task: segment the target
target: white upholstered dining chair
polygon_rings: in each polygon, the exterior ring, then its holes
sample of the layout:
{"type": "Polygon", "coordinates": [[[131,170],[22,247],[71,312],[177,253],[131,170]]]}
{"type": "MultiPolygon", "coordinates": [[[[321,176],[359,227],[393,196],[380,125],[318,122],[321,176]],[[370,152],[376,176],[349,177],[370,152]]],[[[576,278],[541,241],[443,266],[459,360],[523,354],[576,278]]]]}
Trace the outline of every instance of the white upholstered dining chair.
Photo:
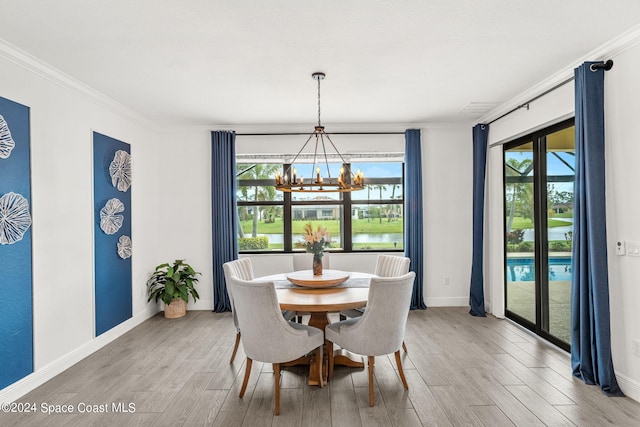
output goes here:
{"type": "MultiPolygon", "coordinates": [[[[325,336],[326,340],[354,353],[368,356],[369,392],[369,406],[374,406],[373,381],[375,356],[379,356],[394,353],[399,375],[405,389],[409,389],[405,378],[400,357],[400,349],[403,342],[411,300],[415,275],[413,271],[402,276],[385,278],[381,277],[372,277],[370,284],[367,304],[367,308],[362,316],[330,324],[325,327],[325,336]]],[[[333,374],[333,359],[329,358],[328,378],[331,379],[333,374]]],[[[332,352],[331,344],[328,351],[332,352]]]]}
{"type": "MultiPolygon", "coordinates": [[[[249,378],[253,360],[273,364],[275,387],[275,415],[279,415],[280,409],[280,364],[294,360],[315,350],[315,362],[322,373],[324,336],[322,330],[309,326],[286,321],[281,314],[274,283],[268,282],[245,281],[231,276],[228,283],[234,298],[235,306],[240,327],[242,331],[243,348],[247,357],[244,379],[239,397],[244,396],[249,378]]],[[[320,377],[320,386],[323,387],[323,381],[320,377]]]]}
{"type": "MultiPolygon", "coordinates": [[[[254,274],[250,257],[224,263],[223,266],[224,275],[231,304],[233,319],[236,330],[236,337],[234,346],[230,360],[230,363],[233,363],[241,340],[241,332],[239,326],[235,308],[233,295],[228,285],[229,279],[233,277],[248,281],[254,279],[254,274]]],[[[295,316],[295,312],[285,310],[281,313],[286,320],[292,320],[295,316]]]]}
{"type": "MultiPolygon", "coordinates": [[[[410,262],[410,258],[397,256],[380,254],[377,259],[375,271],[375,275],[381,277],[397,277],[405,275],[409,272],[410,262]]],[[[340,312],[340,320],[344,320],[347,318],[351,318],[360,317],[364,312],[366,308],[354,309],[344,310],[340,312]]],[[[403,340],[402,347],[405,352],[407,351],[406,345],[403,340]]]]}
{"type": "MultiPolygon", "coordinates": [[[[293,270],[296,271],[304,270],[308,270],[312,269],[313,259],[313,253],[308,253],[293,253],[293,270]]],[[[323,252],[322,263],[323,269],[330,269],[330,257],[329,252],[323,252]]]]}
{"type": "Polygon", "coordinates": [[[233,296],[228,284],[231,278],[234,277],[244,280],[252,280],[254,277],[251,261],[248,257],[243,259],[240,259],[223,264],[223,269],[227,286],[227,290],[230,299],[234,324],[236,331],[236,335],[235,344],[231,356],[230,363],[233,363],[241,340],[241,333],[238,322],[233,296]]]}
{"type": "Polygon", "coordinates": [[[409,273],[410,259],[407,257],[396,256],[380,254],[377,259],[375,273],[377,276],[384,277],[398,277],[409,273]]]}

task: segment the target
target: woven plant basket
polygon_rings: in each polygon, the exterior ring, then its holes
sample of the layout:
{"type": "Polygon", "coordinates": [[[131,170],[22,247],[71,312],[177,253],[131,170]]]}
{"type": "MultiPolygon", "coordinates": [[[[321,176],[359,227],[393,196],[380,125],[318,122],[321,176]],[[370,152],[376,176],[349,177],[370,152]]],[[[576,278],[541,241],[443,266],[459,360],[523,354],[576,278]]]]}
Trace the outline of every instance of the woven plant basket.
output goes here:
{"type": "Polygon", "coordinates": [[[171,303],[167,305],[165,304],[164,310],[164,314],[165,318],[171,319],[183,317],[186,315],[186,311],[187,303],[180,298],[176,298],[171,301],[171,303]]]}

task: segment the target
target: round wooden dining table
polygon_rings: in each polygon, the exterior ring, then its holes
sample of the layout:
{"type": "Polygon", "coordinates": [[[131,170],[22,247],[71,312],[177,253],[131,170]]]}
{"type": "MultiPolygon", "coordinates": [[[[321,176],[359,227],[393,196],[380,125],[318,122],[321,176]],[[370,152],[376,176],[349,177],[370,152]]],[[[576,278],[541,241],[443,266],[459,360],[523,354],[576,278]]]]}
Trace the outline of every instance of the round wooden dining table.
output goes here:
{"type": "MultiPolygon", "coordinates": [[[[373,275],[365,273],[345,272],[334,270],[323,270],[323,276],[313,277],[311,271],[304,270],[299,272],[279,274],[257,278],[254,280],[265,281],[273,281],[275,285],[280,308],[310,315],[309,325],[324,330],[330,322],[329,313],[337,313],[343,310],[359,308],[366,306],[369,291],[368,284],[373,275]],[[306,286],[301,286],[293,284],[286,278],[291,275],[296,275],[305,279],[316,281],[306,286]],[[321,287],[321,280],[335,282],[335,277],[347,275],[346,281],[337,285],[332,284],[328,287],[321,287]]],[[[364,367],[363,359],[343,349],[339,349],[329,354],[328,348],[333,347],[325,340],[325,359],[328,365],[329,358],[334,358],[334,366],[339,365],[354,367],[364,367]]],[[[310,364],[309,385],[320,385],[320,375],[327,379],[327,370],[323,369],[324,373],[318,372],[317,365],[310,362],[308,356],[284,365],[310,364]]]]}

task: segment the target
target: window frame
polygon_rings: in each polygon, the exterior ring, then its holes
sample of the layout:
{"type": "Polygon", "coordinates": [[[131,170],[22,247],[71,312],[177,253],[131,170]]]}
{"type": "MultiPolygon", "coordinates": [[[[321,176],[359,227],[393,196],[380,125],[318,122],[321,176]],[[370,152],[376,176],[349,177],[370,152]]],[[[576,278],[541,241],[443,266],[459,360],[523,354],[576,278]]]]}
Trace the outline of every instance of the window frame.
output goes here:
{"type": "MultiPolygon", "coordinates": [[[[401,177],[371,178],[366,178],[365,185],[386,184],[401,185],[402,189],[399,197],[395,199],[379,199],[353,200],[350,192],[340,193],[342,197],[337,199],[317,200],[293,200],[292,193],[283,191],[283,200],[267,201],[256,201],[238,200],[236,194],[236,210],[241,206],[278,206],[282,208],[283,228],[283,250],[250,250],[240,251],[241,254],[271,254],[294,253],[301,252],[293,247],[292,223],[293,219],[293,208],[297,206],[338,206],[342,208],[341,228],[341,248],[328,249],[332,252],[355,253],[388,252],[402,253],[405,249],[353,249],[352,220],[352,210],[354,206],[369,205],[377,206],[388,205],[402,205],[404,217],[405,181],[405,163],[401,161],[390,161],[386,163],[401,163],[401,177]]],[[[241,182],[245,186],[274,186],[274,179],[245,179],[237,181],[237,188],[241,182]]],[[[282,165],[282,170],[288,170],[290,163],[272,163],[282,165]]],[[[243,160],[240,164],[252,164],[261,162],[250,162],[243,160]]],[[[349,168],[352,163],[345,163],[349,168]]],[[[405,232],[403,228],[403,237],[405,232]]]]}

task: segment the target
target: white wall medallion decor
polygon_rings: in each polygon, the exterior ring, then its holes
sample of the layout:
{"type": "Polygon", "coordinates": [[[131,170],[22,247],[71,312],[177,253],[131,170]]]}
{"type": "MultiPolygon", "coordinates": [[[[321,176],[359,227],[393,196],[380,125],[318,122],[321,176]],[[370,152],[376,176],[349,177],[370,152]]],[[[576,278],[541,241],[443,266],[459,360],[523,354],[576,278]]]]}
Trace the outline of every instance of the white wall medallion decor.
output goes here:
{"type": "Polygon", "coordinates": [[[29,211],[29,202],[21,195],[16,193],[10,192],[0,197],[0,244],[4,245],[16,243],[21,240],[31,224],[31,219],[29,211]]]}
{"type": "Polygon", "coordinates": [[[6,159],[10,156],[11,152],[15,146],[15,143],[11,135],[10,130],[6,121],[2,115],[0,115],[0,159],[6,159]]]}
{"type": "Polygon", "coordinates": [[[117,232],[122,227],[124,216],[122,215],[117,214],[126,210],[124,205],[118,198],[113,198],[108,200],[104,207],[100,211],[100,227],[104,233],[111,235],[117,232]]]}
{"type": "Polygon", "coordinates": [[[115,152],[114,158],[109,167],[109,172],[112,181],[112,185],[120,191],[125,192],[128,190],[131,184],[131,158],[130,154],[123,150],[119,150],[115,152]]]}
{"type": "Polygon", "coordinates": [[[117,252],[121,259],[126,259],[132,256],[132,242],[129,236],[124,235],[119,238],[117,245],[117,252]]]}

